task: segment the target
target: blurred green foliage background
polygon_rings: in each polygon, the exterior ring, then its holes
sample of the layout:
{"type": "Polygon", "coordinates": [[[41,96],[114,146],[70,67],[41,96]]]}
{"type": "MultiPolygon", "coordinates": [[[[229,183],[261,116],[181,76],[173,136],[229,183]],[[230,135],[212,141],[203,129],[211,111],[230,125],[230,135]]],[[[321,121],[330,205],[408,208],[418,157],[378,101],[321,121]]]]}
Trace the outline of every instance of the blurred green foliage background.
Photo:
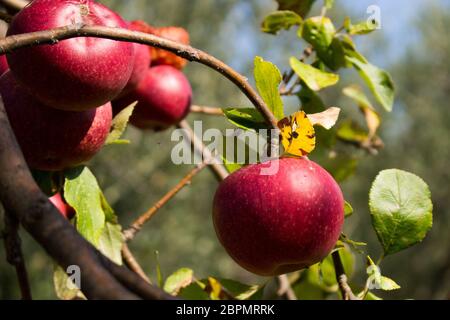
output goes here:
{"type": "MultiPolygon", "coordinates": [[[[355,207],[355,213],[345,224],[346,233],[356,240],[368,242],[368,253],[377,258],[381,250],[371,226],[367,203],[370,184],[380,170],[390,168],[404,169],[422,177],[430,186],[434,204],[434,226],[424,242],[400,253],[386,258],[382,266],[384,274],[396,280],[403,287],[399,291],[381,295],[389,298],[450,299],[450,207],[449,203],[450,117],[449,107],[450,95],[450,37],[450,13],[447,2],[441,1],[349,1],[337,0],[335,7],[330,13],[337,25],[341,24],[344,16],[349,15],[356,20],[363,20],[367,17],[366,8],[374,3],[381,7],[382,29],[357,41],[364,55],[391,73],[397,86],[397,98],[394,111],[390,114],[384,113],[381,135],[387,147],[376,156],[370,156],[353,149],[360,159],[354,175],[342,183],[346,199],[355,207]]],[[[270,0],[173,0],[158,1],[137,0],[105,0],[104,2],[131,20],[140,19],[157,26],[173,25],[182,26],[189,30],[192,44],[216,56],[251,78],[253,57],[257,54],[277,64],[281,70],[286,70],[290,55],[299,55],[303,49],[294,32],[286,32],[277,37],[260,33],[259,26],[265,15],[276,8],[275,2],[270,0]]],[[[211,202],[218,183],[209,171],[205,170],[143,229],[130,246],[147,273],[154,279],[156,263],[154,252],[158,249],[163,274],[167,276],[181,266],[194,269],[198,279],[210,275],[233,278],[249,283],[262,283],[267,280],[254,276],[237,266],[226,254],[216,239],[211,221],[211,202]]],[[[171,131],[145,134],[129,127],[126,136],[132,141],[131,145],[106,147],[91,163],[91,167],[124,226],[149,208],[190,170],[190,166],[175,166],[170,159],[171,148],[175,145],[170,140],[171,131]]],[[[216,73],[203,66],[191,63],[185,71],[194,89],[194,104],[227,107],[248,106],[249,102],[234,86],[216,73]]],[[[53,299],[52,262],[38,245],[23,232],[22,236],[34,297],[41,299],[53,299]]],[[[17,299],[19,294],[13,269],[6,264],[3,246],[0,250],[0,299],[17,299]]],[[[335,105],[343,108],[344,116],[355,115],[355,105],[348,99],[343,97],[340,90],[355,77],[355,73],[345,71],[340,86],[325,92],[326,105],[335,105]]],[[[204,127],[226,128],[230,126],[221,118],[191,115],[189,121],[202,118],[204,127]]],[[[358,269],[353,279],[361,284],[364,280],[364,257],[356,255],[358,269]]],[[[297,98],[287,98],[286,103],[292,110],[299,107],[297,98]]]]}

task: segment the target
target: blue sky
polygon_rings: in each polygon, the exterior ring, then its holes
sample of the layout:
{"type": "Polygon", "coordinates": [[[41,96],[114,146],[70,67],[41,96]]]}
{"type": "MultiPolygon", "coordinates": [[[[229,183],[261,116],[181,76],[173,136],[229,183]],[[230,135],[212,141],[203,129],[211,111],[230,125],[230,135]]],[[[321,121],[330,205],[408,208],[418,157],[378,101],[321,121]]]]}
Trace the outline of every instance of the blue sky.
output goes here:
{"type": "MultiPolygon", "coordinates": [[[[371,61],[381,67],[387,67],[401,57],[405,52],[417,39],[414,24],[424,6],[434,3],[449,7],[450,0],[335,0],[335,5],[345,7],[345,12],[351,17],[354,22],[365,21],[368,17],[367,8],[372,5],[380,7],[381,25],[378,36],[382,37],[387,41],[379,43],[384,47],[369,51],[373,46],[374,36],[362,36],[357,39],[358,46],[364,54],[368,56],[371,61]]],[[[242,58],[227,62],[240,71],[256,55],[262,52],[252,39],[258,31],[257,24],[261,21],[248,21],[255,18],[250,3],[243,1],[237,3],[232,11],[228,13],[227,22],[222,33],[224,43],[228,43],[228,49],[235,52],[234,56],[242,58]],[[234,39],[231,44],[229,38],[234,39]]],[[[280,54],[276,39],[269,37],[263,39],[273,50],[268,50],[266,58],[282,66],[284,62],[280,60],[280,54]]],[[[295,34],[292,32],[283,34],[284,37],[291,37],[295,44],[295,34]]],[[[275,9],[276,5],[274,0],[260,0],[266,2],[275,9]]],[[[317,5],[322,6],[321,0],[317,0],[317,5]]],[[[315,7],[315,11],[321,10],[315,7]]]]}

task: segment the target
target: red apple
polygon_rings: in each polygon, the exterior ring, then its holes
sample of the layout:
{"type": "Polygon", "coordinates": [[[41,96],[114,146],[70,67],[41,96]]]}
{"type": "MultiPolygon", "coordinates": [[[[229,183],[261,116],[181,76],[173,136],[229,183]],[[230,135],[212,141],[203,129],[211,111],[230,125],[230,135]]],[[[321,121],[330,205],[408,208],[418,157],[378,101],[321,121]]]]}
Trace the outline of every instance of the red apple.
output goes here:
{"type": "MultiPolygon", "coordinates": [[[[27,87],[36,98],[46,105],[63,110],[80,111],[91,109],[103,105],[117,96],[127,84],[133,68],[134,48],[132,43],[96,38],[80,37],[61,41],[53,45],[45,45],[19,49],[7,55],[8,62],[11,70],[19,83],[27,87]]],[[[91,0],[35,0],[18,13],[12,21],[7,36],[43,30],[79,23],[102,26],[127,28],[126,24],[121,17],[106,7],[91,0]]]]}
{"type": "MultiPolygon", "coordinates": [[[[188,32],[184,28],[172,26],[166,27],[153,27],[142,21],[138,20],[131,23],[134,30],[144,32],[168,39],[177,42],[187,45],[191,44],[190,43],[190,37],[188,32]]],[[[152,65],[170,65],[180,70],[184,68],[188,61],[168,51],[161,49],[153,47],[148,47],[151,53],[152,65]]]]}
{"type": "Polygon", "coordinates": [[[161,130],[176,124],[186,117],[190,110],[192,95],[192,90],[189,82],[182,72],[170,66],[157,66],[149,69],[144,79],[136,89],[124,97],[113,102],[114,114],[118,112],[133,102],[139,101],[129,122],[138,128],[145,129],[161,130]]]}
{"type": "Polygon", "coordinates": [[[60,193],[56,193],[55,195],[49,198],[49,199],[52,203],[58,210],[63,216],[70,220],[70,219],[74,217],[75,213],[75,210],[69,205],[68,205],[62,197],[60,193]]]}
{"type": "MultiPolygon", "coordinates": [[[[135,53],[133,69],[129,80],[126,86],[120,95],[121,96],[132,91],[133,89],[137,88],[141,81],[145,78],[147,71],[151,65],[151,61],[149,49],[149,46],[140,44],[134,43],[134,49],[135,53]]],[[[130,24],[129,30],[134,30],[134,26],[130,24]]]]}
{"type": "Polygon", "coordinates": [[[6,55],[1,55],[0,58],[0,75],[4,74],[8,69],[9,71],[9,67],[7,62],[6,55]]]}
{"type": "Polygon", "coordinates": [[[215,195],[213,209],[213,220],[218,238],[232,258],[245,269],[261,276],[272,276],[295,271],[319,262],[329,254],[340,236],[344,218],[344,202],[342,193],[338,185],[329,173],[311,160],[292,158],[282,158],[268,163],[250,165],[232,174],[221,183],[215,195]],[[261,168],[267,168],[268,164],[279,168],[274,175],[262,175],[261,168]]]}
{"type": "Polygon", "coordinates": [[[112,120],[112,110],[110,102],[99,108],[81,112],[63,111],[45,106],[28,93],[14,78],[10,70],[0,77],[0,91],[9,120],[28,164],[31,168],[48,171],[57,171],[84,163],[93,157],[103,145],[109,133],[112,120]]]}

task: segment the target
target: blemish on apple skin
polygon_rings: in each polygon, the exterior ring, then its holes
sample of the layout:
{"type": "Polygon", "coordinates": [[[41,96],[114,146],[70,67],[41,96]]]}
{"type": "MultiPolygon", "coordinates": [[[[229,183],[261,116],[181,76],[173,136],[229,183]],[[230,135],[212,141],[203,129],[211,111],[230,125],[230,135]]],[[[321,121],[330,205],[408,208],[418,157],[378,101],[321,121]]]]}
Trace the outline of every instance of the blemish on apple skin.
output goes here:
{"type": "Polygon", "coordinates": [[[80,14],[83,16],[88,16],[90,12],[89,7],[87,4],[80,4],[80,14]]]}

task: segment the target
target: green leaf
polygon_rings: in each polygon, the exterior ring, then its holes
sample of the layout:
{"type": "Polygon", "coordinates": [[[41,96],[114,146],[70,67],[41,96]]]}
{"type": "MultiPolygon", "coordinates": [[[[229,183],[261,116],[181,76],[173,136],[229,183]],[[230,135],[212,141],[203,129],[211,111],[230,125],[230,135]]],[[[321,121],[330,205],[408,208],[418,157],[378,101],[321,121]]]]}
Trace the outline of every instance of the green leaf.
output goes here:
{"type": "Polygon", "coordinates": [[[312,45],[316,51],[326,51],[328,47],[332,44],[333,39],[336,32],[335,28],[331,20],[327,17],[318,16],[316,17],[312,17],[304,21],[302,28],[300,31],[300,36],[306,41],[312,45]]]}
{"type": "Polygon", "coordinates": [[[62,267],[61,267],[56,264],[54,266],[53,278],[53,282],[56,296],[62,300],[86,299],[79,288],[78,289],[69,278],[67,274],[62,267]]]}
{"type": "Polygon", "coordinates": [[[256,56],[254,62],[255,67],[254,71],[254,75],[256,83],[257,88],[262,98],[277,119],[281,119],[285,117],[284,116],[283,103],[279,91],[279,87],[282,80],[282,76],[280,71],[275,65],[270,62],[264,61],[263,58],[256,56]]]}
{"type": "Polygon", "coordinates": [[[387,277],[383,276],[381,276],[380,281],[380,289],[386,291],[396,290],[401,288],[395,281],[387,277]]]}
{"type": "Polygon", "coordinates": [[[192,269],[185,268],[181,268],[168,277],[165,282],[163,289],[168,293],[174,295],[178,295],[181,289],[182,289],[186,287],[192,283],[194,275],[194,273],[192,269]]]}
{"type": "Polygon", "coordinates": [[[350,18],[347,17],[344,21],[344,26],[348,34],[353,35],[361,35],[370,33],[377,29],[377,25],[372,23],[368,21],[363,21],[356,24],[352,24],[350,18]]]}
{"type": "Polygon", "coordinates": [[[301,25],[303,19],[296,13],[292,11],[284,10],[286,11],[277,11],[272,13],[265,18],[262,25],[262,31],[266,33],[275,34],[282,30],[287,30],[296,25],[301,25]]]}
{"type": "Polygon", "coordinates": [[[350,203],[346,201],[345,200],[344,209],[344,213],[346,218],[352,215],[353,215],[354,211],[354,210],[350,203]]]}
{"type": "Polygon", "coordinates": [[[295,72],[305,83],[311,90],[318,91],[326,87],[334,85],[339,81],[339,75],[331,73],[325,72],[319,69],[313,67],[300,61],[294,57],[290,57],[290,66],[295,72]]]}
{"type": "MultiPolygon", "coordinates": [[[[357,59],[363,63],[368,63],[367,59],[360,53],[358,52],[354,43],[351,37],[347,35],[342,35],[340,38],[340,42],[343,49],[345,55],[344,60],[348,60],[347,57],[352,57],[357,59]]],[[[346,61],[347,65],[347,67],[352,67],[353,65],[350,61],[346,61]]]]}
{"type": "Polygon", "coordinates": [[[368,133],[355,122],[351,120],[347,120],[347,121],[342,122],[337,132],[337,136],[341,139],[351,142],[363,143],[363,142],[367,141],[368,137],[368,133]]]}
{"type": "Polygon", "coordinates": [[[122,229],[120,225],[108,222],[106,222],[105,226],[99,240],[98,249],[106,256],[118,265],[122,265],[122,258],[121,251],[124,241],[122,233],[122,229]]]}
{"type": "Polygon", "coordinates": [[[361,112],[364,114],[366,121],[368,129],[369,129],[368,138],[371,139],[376,135],[377,131],[381,124],[381,118],[379,114],[375,111],[372,105],[362,90],[357,86],[354,85],[344,88],[343,93],[347,96],[356,101],[359,107],[361,112]]]}
{"type": "Polygon", "coordinates": [[[126,140],[120,140],[121,137],[126,129],[129,120],[134,110],[134,109],[138,102],[136,101],[128,106],[117,114],[112,121],[112,125],[111,130],[109,134],[105,143],[106,145],[113,144],[125,144],[130,142],[126,140]]]}
{"type": "Polygon", "coordinates": [[[156,251],[154,252],[156,265],[156,270],[158,285],[161,289],[162,287],[163,289],[164,281],[161,268],[159,257],[159,251],[156,251]]]}
{"type": "Polygon", "coordinates": [[[401,170],[393,169],[381,171],[375,180],[371,188],[369,198],[369,203],[373,226],[383,247],[385,255],[393,254],[411,246],[423,240],[427,233],[432,227],[432,206],[431,195],[428,186],[422,179],[415,175],[401,170]]]}
{"type": "Polygon", "coordinates": [[[209,296],[207,292],[205,290],[206,285],[204,284],[200,281],[195,281],[186,287],[181,289],[179,294],[178,297],[188,300],[209,300],[209,296]]]}
{"type": "Polygon", "coordinates": [[[230,174],[236,171],[237,171],[243,167],[243,165],[241,164],[234,163],[230,162],[222,156],[223,162],[224,160],[224,165],[227,170],[230,174]]]}
{"type": "Polygon", "coordinates": [[[354,85],[344,88],[343,91],[344,95],[345,95],[350,98],[357,102],[358,105],[364,108],[374,109],[371,103],[367,97],[362,90],[358,86],[354,85]]]}
{"type": "Polygon", "coordinates": [[[297,13],[302,17],[304,17],[308,14],[311,9],[312,6],[316,0],[276,0],[279,5],[278,9],[281,10],[289,10],[293,11],[297,13]]]}
{"type": "Polygon", "coordinates": [[[365,298],[363,299],[366,300],[383,300],[383,299],[377,296],[371,292],[368,292],[365,298]]]}
{"type": "Polygon", "coordinates": [[[368,277],[369,282],[370,280],[369,287],[371,289],[378,289],[388,291],[400,289],[400,286],[393,280],[387,277],[381,275],[381,271],[378,265],[376,265],[370,257],[371,256],[367,256],[367,262],[368,266],[366,270],[368,277]]]}
{"type": "Polygon", "coordinates": [[[228,108],[223,110],[224,114],[228,121],[240,128],[247,130],[252,130],[267,129],[268,125],[262,116],[256,109],[252,108],[228,108]]]}
{"type": "Polygon", "coordinates": [[[393,81],[390,75],[386,71],[382,70],[375,66],[369,63],[365,63],[354,57],[345,57],[358,71],[360,75],[364,80],[372,92],[379,103],[383,106],[386,111],[392,111],[394,100],[395,90],[393,81]]]}
{"type": "Polygon", "coordinates": [[[315,50],[319,59],[325,63],[331,70],[336,70],[346,65],[345,56],[345,51],[343,45],[339,39],[335,37],[336,31],[332,21],[327,17],[317,16],[319,17],[313,17],[305,20],[300,29],[298,35],[311,45],[315,50]]]}
{"type": "Polygon", "coordinates": [[[64,189],[64,195],[67,203],[75,209],[76,213],[76,228],[87,240],[96,246],[99,244],[100,237],[105,226],[105,214],[103,210],[102,197],[102,193],[95,177],[87,167],[82,166],[65,171],[65,175],[66,179],[64,189]]]}
{"type": "Polygon", "coordinates": [[[243,284],[234,280],[226,279],[218,279],[223,288],[225,288],[228,292],[232,294],[235,299],[240,300],[258,300],[262,299],[263,292],[265,286],[249,285],[243,284]]]}

